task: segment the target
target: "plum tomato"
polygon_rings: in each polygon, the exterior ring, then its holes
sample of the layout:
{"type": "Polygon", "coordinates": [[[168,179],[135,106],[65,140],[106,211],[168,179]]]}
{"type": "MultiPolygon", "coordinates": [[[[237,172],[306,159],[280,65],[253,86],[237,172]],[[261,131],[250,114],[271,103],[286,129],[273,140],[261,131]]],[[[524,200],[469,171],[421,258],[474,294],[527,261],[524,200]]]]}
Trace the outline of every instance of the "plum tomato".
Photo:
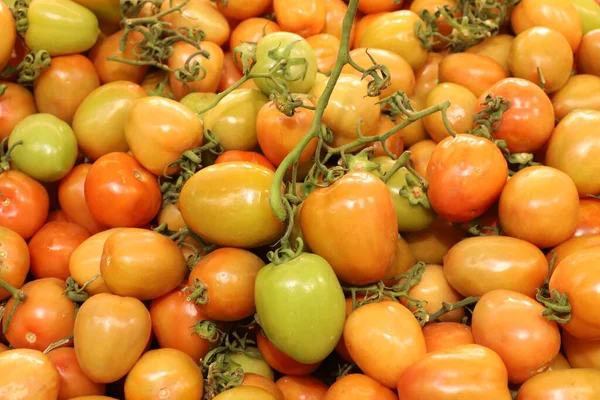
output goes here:
{"type": "MultiPolygon", "coordinates": [[[[16,232],[4,227],[0,227],[0,279],[6,283],[18,289],[23,285],[30,269],[30,256],[27,244],[23,238],[16,232]]],[[[4,300],[10,296],[6,290],[0,288],[0,300],[4,300]]]]}
{"type": "Polygon", "coordinates": [[[583,400],[593,400],[600,396],[600,371],[596,369],[577,368],[544,372],[531,378],[520,387],[517,394],[516,400],[546,400],[551,398],[560,399],[572,399],[577,398],[583,400]]]}
{"type": "Polygon", "coordinates": [[[425,340],[428,353],[446,349],[457,346],[471,344],[475,344],[472,331],[470,326],[461,323],[453,322],[435,322],[427,324],[423,328],[423,333],[425,340]]]}
{"type": "Polygon", "coordinates": [[[32,93],[24,87],[15,83],[0,81],[0,85],[6,85],[4,93],[0,98],[0,140],[9,137],[15,126],[27,116],[37,113],[37,109],[34,97],[32,93]]]}
{"type": "Polygon", "coordinates": [[[50,359],[40,351],[22,348],[5,351],[0,354],[0,370],[4,372],[0,376],[0,396],[9,399],[15,398],[16,387],[18,394],[24,394],[28,400],[40,400],[57,399],[59,393],[60,379],[59,373],[52,363],[50,359]]]}

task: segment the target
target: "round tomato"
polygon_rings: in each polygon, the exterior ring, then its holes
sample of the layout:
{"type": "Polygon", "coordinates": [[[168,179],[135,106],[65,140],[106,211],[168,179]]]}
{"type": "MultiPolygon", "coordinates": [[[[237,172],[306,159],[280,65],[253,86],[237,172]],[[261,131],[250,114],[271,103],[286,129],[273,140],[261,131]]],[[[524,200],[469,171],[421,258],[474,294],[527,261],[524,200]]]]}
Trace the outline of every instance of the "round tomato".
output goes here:
{"type": "Polygon", "coordinates": [[[273,6],[276,20],[284,31],[292,32],[301,36],[306,37],[320,33],[325,26],[326,18],[326,11],[325,2],[321,0],[304,0],[292,3],[286,0],[273,0],[273,6]]]}
{"type": "MultiPolygon", "coordinates": [[[[600,54],[600,28],[599,28],[589,32],[582,38],[581,45],[578,52],[578,72],[600,76],[600,67],[596,61],[595,61],[600,54]]],[[[600,17],[600,10],[599,15],[600,17]]]]}
{"type": "Polygon", "coordinates": [[[326,395],[328,388],[325,384],[316,378],[311,376],[283,376],[275,382],[283,393],[286,400],[304,400],[323,399],[326,395]]]}
{"type": "Polygon", "coordinates": [[[229,162],[247,162],[256,164],[267,168],[275,172],[276,168],[275,167],[268,158],[259,153],[253,151],[231,150],[223,152],[220,156],[218,156],[215,161],[214,164],[229,162]]]}
{"type": "Polygon", "coordinates": [[[248,386],[242,386],[231,389],[229,389],[214,397],[214,400],[276,400],[276,398],[270,393],[264,389],[258,387],[248,386]]]}
{"type": "Polygon", "coordinates": [[[12,13],[7,4],[3,3],[0,3],[0,27],[1,25],[0,35],[3,39],[0,45],[0,72],[9,63],[17,37],[15,24],[12,13]]]}
{"type": "Polygon", "coordinates": [[[122,81],[129,81],[132,83],[140,83],[150,68],[147,66],[130,64],[108,59],[110,57],[116,57],[132,61],[136,60],[136,48],[145,37],[142,33],[134,30],[129,33],[125,41],[125,49],[121,51],[120,44],[125,33],[124,29],[114,33],[98,44],[94,48],[95,52],[90,52],[90,58],[96,69],[101,82],[108,83],[122,81]]]}
{"type": "MultiPolygon", "coordinates": [[[[348,5],[342,0],[325,0],[325,8],[326,12],[325,21],[325,25],[322,32],[333,35],[341,40],[343,28],[343,21],[348,9],[348,5]]],[[[358,17],[355,15],[349,38],[350,47],[355,40],[357,27],[358,17]]]]}
{"type": "Polygon", "coordinates": [[[523,384],[519,389],[516,400],[546,400],[551,398],[560,399],[573,399],[578,398],[582,400],[593,400],[600,396],[600,370],[591,369],[577,368],[545,372],[533,377],[523,384]]]}
{"type": "Polygon", "coordinates": [[[457,84],[471,91],[474,95],[478,97],[491,87],[495,83],[508,77],[508,75],[497,61],[487,56],[474,53],[454,53],[444,57],[439,65],[439,78],[440,82],[449,82],[457,84]]]}
{"type": "Polygon", "coordinates": [[[245,373],[241,386],[247,386],[258,387],[265,390],[274,396],[276,400],[285,400],[283,393],[279,387],[273,381],[266,378],[260,375],[249,373],[245,373]]]}
{"type": "Polygon", "coordinates": [[[423,101],[434,86],[435,87],[439,82],[439,65],[444,58],[441,54],[432,52],[428,54],[426,61],[422,66],[415,70],[415,84],[414,95],[423,101]]]}
{"type": "Polygon", "coordinates": [[[573,235],[574,237],[600,234],[600,220],[598,217],[600,214],[600,201],[596,199],[580,199],[579,208],[579,215],[576,229],[573,235]]]}
{"type": "Polygon", "coordinates": [[[570,113],[578,109],[584,109],[600,111],[600,76],[582,74],[572,76],[563,87],[551,96],[556,118],[561,120],[570,113]]]}
{"type": "Polygon", "coordinates": [[[428,139],[417,142],[410,146],[407,150],[411,152],[411,159],[414,168],[419,175],[423,177],[427,175],[427,168],[432,154],[437,145],[435,141],[428,139]]]}
{"type": "Polygon", "coordinates": [[[395,393],[375,380],[365,375],[359,374],[351,374],[343,377],[336,381],[329,389],[324,399],[327,400],[345,400],[351,398],[359,398],[363,400],[397,400],[398,398],[395,393]]]}
{"type": "MultiPolygon", "coordinates": [[[[473,118],[474,114],[473,110],[477,102],[477,97],[470,91],[464,87],[454,83],[440,83],[431,89],[425,98],[424,107],[427,108],[435,106],[440,103],[446,101],[450,101],[451,105],[446,112],[446,116],[449,126],[453,129],[455,133],[461,134],[465,133],[473,127],[473,118]]],[[[442,112],[438,111],[423,118],[423,123],[426,130],[434,141],[439,142],[450,135],[443,121],[442,112]]]]}
{"type": "MultiPolygon", "coordinates": [[[[204,69],[196,79],[185,83],[177,78],[174,72],[169,72],[169,81],[174,95],[177,100],[192,92],[215,92],[218,86],[221,76],[224,63],[224,51],[216,44],[209,41],[200,42],[201,49],[209,54],[209,59],[201,55],[195,55],[190,61],[190,57],[198,52],[198,48],[186,42],[178,42],[173,47],[173,53],[168,61],[168,66],[173,70],[184,68],[188,65],[197,64],[204,69]]],[[[209,0],[196,0],[206,2],[209,0]]]]}
{"type": "Polygon", "coordinates": [[[418,232],[407,232],[402,235],[407,242],[411,252],[415,258],[417,260],[432,264],[441,264],[444,256],[450,248],[462,239],[467,235],[465,231],[459,227],[440,217],[436,217],[430,226],[418,232]]]}
{"type": "MultiPolygon", "coordinates": [[[[23,238],[17,233],[7,228],[0,226],[0,279],[6,283],[18,289],[23,285],[29,271],[30,265],[30,256],[27,244],[23,238]]],[[[0,301],[7,298],[11,295],[5,290],[0,287],[0,301]]]]}
{"type": "Polygon", "coordinates": [[[592,234],[579,237],[573,237],[565,241],[548,252],[547,257],[548,263],[555,257],[553,268],[554,268],[565,258],[580,251],[600,246],[600,234],[592,234]]]}
{"type": "Polygon", "coordinates": [[[235,54],[235,49],[244,43],[257,43],[266,35],[273,32],[278,32],[282,30],[277,23],[265,18],[249,18],[242,21],[232,30],[229,45],[229,49],[234,52],[234,55],[237,68],[241,71],[242,67],[240,56],[235,54]]]}
{"type": "Polygon", "coordinates": [[[429,323],[423,327],[423,334],[425,339],[427,351],[428,353],[448,349],[457,346],[471,344],[475,344],[471,328],[470,326],[454,322],[439,322],[435,323],[429,323]]]}
{"type": "Polygon", "coordinates": [[[243,350],[232,350],[226,354],[226,359],[231,363],[229,368],[233,371],[240,369],[245,373],[253,373],[264,377],[272,381],[274,380],[274,372],[262,357],[259,351],[256,347],[247,347],[243,350]]]}
{"type": "Polygon", "coordinates": [[[503,68],[506,74],[510,74],[510,71],[508,62],[510,51],[514,37],[514,36],[507,34],[500,34],[498,35],[489,37],[480,43],[465,50],[466,53],[473,53],[489,57],[498,62],[503,68]]]}
{"type": "Polygon", "coordinates": [[[31,92],[22,86],[15,83],[5,82],[0,82],[1,85],[6,85],[4,93],[0,98],[0,140],[9,136],[17,124],[23,120],[27,116],[37,113],[37,110],[34,97],[31,92]]]}
{"type": "Polygon", "coordinates": [[[66,399],[71,399],[80,396],[105,395],[105,385],[93,382],[90,378],[85,375],[78,363],[74,348],[62,348],[54,349],[46,354],[58,372],[60,381],[58,397],[59,400],[66,399]]]}
{"type": "Polygon", "coordinates": [[[28,400],[41,400],[56,399],[59,393],[60,377],[58,372],[53,365],[48,357],[39,351],[28,349],[15,349],[2,352],[0,355],[0,368],[3,372],[0,376],[0,396],[7,398],[16,398],[13,396],[23,393],[28,400]]]}
{"type": "MultiPolygon", "coordinates": [[[[178,30],[182,28],[189,28],[196,29],[204,33],[203,40],[209,41],[219,46],[223,45],[229,39],[230,31],[229,25],[224,15],[208,0],[191,0],[182,7],[179,12],[171,12],[161,17],[162,21],[170,24],[169,29],[178,30]]],[[[172,0],[163,2],[159,12],[164,12],[170,8],[180,6],[186,0],[172,0]]],[[[253,2],[244,2],[245,6],[248,7],[264,0],[253,2]]],[[[238,2],[241,0],[232,0],[232,2],[238,2]]]]}
{"type": "Polygon", "coordinates": [[[279,350],[262,332],[259,332],[257,336],[257,342],[260,353],[268,364],[274,369],[283,374],[298,376],[308,375],[315,371],[321,364],[320,362],[309,364],[300,363],[279,350]]]}

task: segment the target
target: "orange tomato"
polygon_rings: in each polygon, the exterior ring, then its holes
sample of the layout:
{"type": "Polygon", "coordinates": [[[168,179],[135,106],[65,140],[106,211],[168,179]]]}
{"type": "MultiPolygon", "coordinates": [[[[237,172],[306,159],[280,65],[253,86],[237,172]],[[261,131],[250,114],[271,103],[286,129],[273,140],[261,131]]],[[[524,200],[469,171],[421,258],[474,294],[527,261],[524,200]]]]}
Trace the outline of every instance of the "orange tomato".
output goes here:
{"type": "MultiPolygon", "coordinates": [[[[404,151],[404,136],[402,131],[398,131],[388,138],[385,143],[388,150],[393,154],[399,157],[404,151]]],[[[388,117],[382,114],[379,119],[376,134],[377,136],[386,133],[395,127],[395,123],[388,117]]],[[[372,144],[373,149],[372,157],[387,156],[387,153],[384,149],[380,140],[372,144]]]]}
{"type": "Polygon", "coordinates": [[[360,11],[366,14],[370,14],[393,11],[401,9],[403,4],[402,0],[398,1],[394,0],[360,0],[358,7],[360,11]]]}
{"type": "MultiPolygon", "coordinates": [[[[208,41],[220,46],[228,41],[230,34],[230,28],[226,18],[210,0],[191,0],[182,8],[180,12],[174,12],[164,15],[161,20],[170,24],[169,29],[176,30],[182,28],[194,28],[204,32],[204,36],[203,40],[208,41]]],[[[185,0],[170,0],[162,3],[160,11],[163,12],[172,7],[181,5],[185,0]]],[[[251,2],[244,2],[246,7],[261,3],[265,0],[258,0],[251,2]]],[[[240,0],[233,0],[233,4],[238,4],[240,0]]]]}
{"type": "Polygon", "coordinates": [[[563,331],[562,338],[564,349],[569,365],[574,368],[589,368],[600,369],[600,341],[596,340],[585,340],[579,339],[573,336],[567,331],[563,331]]]}
{"type": "Polygon", "coordinates": [[[306,40],[312,48],[315,54],[316,58],[318,71],[325,73],[329,72],[335,65],[337,58],[340,45],[340,41],[336,36],[326,33],[322,33],[307,37],[306,40]]]}
{"type": "Polygon", "coordinates": [[[74,348],[58,348],[47,353],[47,356],[58,371],[60,383],[59,387],[58,400],[69,400],[76,397],[82,396],[101,395],[105,395],[105,385],[100,383],[95,383],[88,377],[84,373],[78,363],[74,348]]]}
{"type": "Polygon", "coordinates": [[[125,50],[121,52],[120,47],[120,43],[125,31],[121,30],[109,36],[99,44],[91,56],[90,59],[94,64],[101,83],[106,83],[120,81],[128,81],[136,83],[141,82],[150,67],[144,66],[132,65],[116,61],[108,60],[107,57],[117,57],[129,60],[136,60],[135,53],[136,46],[144,39],[144,34],[137,31],[131,31],[127,36],[125,50]]]}
{"type": "Polygon", "coordinates": [[[276,169],[269,159],[259,153],[253,151],[233,150],[228,150],[219,155],[214,162],[214,164],[224,163],[229,162],[240,162],[238,161],[254,163],[265,167],[273,171],[277,170],[276,169]]]}
{"type": "Polygon", "coordinates": [[[458,84],[470,90],[475,96],[479,97],[494,84],[503,79],[508,77],[508,75],[499,63],[493,59],[484,55],[467,53],[456,53],[445,56],[439,64],[439,78],[440,82],[449,82],[458,84]]]}
{"type": "Polygon", "coordinates": [[[553,268],[554,268],[565,258],[578,252],[600,246],[600,234],[593,234],[579,237],[573,237],[565,241],[548,252],[546,257],[549,262],[556,256],[553,268]]]}
{"type": "Polygon", "coordinates": [[[435,322],[427,324],[423,328],[423,334],[425,339],[427,351],[428,353],[451,348],[457,346],[471,344],[475,344],[472,331],[470,326],[454,322],[435,322]]]}
{"type": "MultiPolygon", "coordinates": [[[[342,23],[348,8],[347,4],[341,0],[325,0],[326,15],[325,20],[326,18],[324,29],[323,27],[322,33],[331,34],[341,40],[342,34],[342,23]]],[[[353,25],[350,34],[349,43],[351,47],[354,41],[357,28],[356,25],[359,17],[355,16],[353,25]]]]}
{"type": "Polygon", "coordinates": [[[196,47],[188,43],[180,42],[173,46],[173,53],[166,64],[173,70],[180,68],[185,68],[186,63],[198,63],[204,70],[197,79],[187,82],[187,85],[176,77],[175,73],[169,73],[169,81],[175,97],[178,101],[190,92],[215,92],[218,87],[222,72],[224,61],[224,52],[217,44],[209,41],[201,41],[201,48],[209,54],[211,58],[206,58],[201,55],[196,55],[190,61],[190,57],[198,51],[196,47]]]}
{"type": "Polygon", "coordinates": [[[462,239],[467,236],[466,232],[459,227],[439,217],[437,217],[429,227],[417,232],[407,232],[402,234],[416,260],[419,260],[431,264],[442,264],[444,256],[450,248],[462,239]]]}
{"type": "Polygon", "coordinates": [[[286,0],[273,0],[273,6],[276,19],[282,30],[298,34],[303,37],[308,37],[320,33],[325,26],[326,18],[326,7],[324,1],[320,0],[297,0],[292,3],[286,0]]]}
{"type": "Polygon", "coordinates": [[[577,66],[580,73],[589,74],[600,76],[600,66],[596,61],[600,55],[600,29],[596,29],[589,32],[583,36],[578,52],[578,62],[577,66]]]}
{"type": "Polygon", "coordinates": [[[12,13],[8,6],[8,2],[4,4],[0,4],[0,26],[2,26],[2,33],[3,39],[0,45],[0,70],[1,72],[10,60],[14,45],[17,38],[16,28],[12,13]]]}
{"type": "Polygon", "coordinates": [[[351,374],[343,377],[336,381],[329,389],[324,400],[345,400],[350,399],[373,400],[398,400],[397,395],[389,389],[370,377],[360,374],[351,374]]]}
{"type": "Polygon", "coordinates": [[[37,113],[37,109],[33,94],[28,90],[22,86],[15,83],[7,82],[1,82],[2,85],[6,85],[4,93],[0,98],[0,140],[8,137],[16,125],[27,116],[37,113]]]}
{"type": "Polygon", "coordinates": [[[576,229],[573,235],[574,237],[600,234],[600,226],[598,218],[600,214],[600,201],[593,199],[580,199],[579,206],[579,214],[576,229]]]}
{"type": "MultiPolygon", "coordinates": [[[[425,99],[424,108],[432,107],[444,101],[449,100],[451,104],[446,112],[446,117],[449,125],[457,134],[461,134],[465,133],[473,127],[473,117],[475,113],[473,110],[478,102],[477,97],[468,89],[458,84],[446,82],[447,83],[439,83],[430,90],[425,99]]],[[[434,141],[440,142],[445,138],[449,137],[450,133],[447,129],[443,121],[441,111],[429,115],[423,118],[423,123],[426,130],[434,141]]]]}
{"type": "Polygon", "coordinates": [[[317,369],[322,363],[308,364],[304,364],[297,361],[288,356],[275,347],[275,345],[260,331],[257,336],[257,342],[260,353],[268,364],[274,369],[286,375],[300,376],[309,375],[317,369]]]}
{"type": "Polygon", "coordinates": [[[59,392],[60,379],[58,371],[54,367],[48,357],[39,351],[28,349],[14,349],[0,353],[0,370],[4,372],[0,376],[0,398],[9,399],[46,400],[53,399],[57,399],[59,392]]]}
{"type": "MultiPolygon", "coordinates": [[[[0,278],[6,283],[16,288],[20,288],[24,283],[29,271],[30,265],[30,256],[27,244],[23,238],[15,232],[5,227],[0,227],[0,278]]],[[[7,298],[11,295],[4,289],[0,288],[0,301],[7,298]]]]}
{"type": "Polygon", "coordinates": [[[234,54],[230,51],[224,53],[223,67],[221,77],[217,89],[218,93],[226,90],[242,78],[243,76],[238,67],[234,58],[234,54]]]}
{"type": "Polygon", "coordinates": [[[432,154],[437,145],[435,141],[427,139],[412,144],[408,149],[411,153],[411,159],[418,174],[424,177],[427,173],[427,168],[432,154]]]}
{"type": "Polygon", "coordinates": [[[517,396],[516,400],[578,399],[579,400],[596,400],[600,394],[600,371],[593,369],[576,368],[545,372],[530,379],[520,387],[517,396]]]}
{"type": "Polygon", "coordinates": [[[283,393],[285,400],[324,400],[328,387],[322,382],[316,378],[311,376],[284,376],[277,380],[276,384],[283,393]]]}
{"type": "Polygon", "coordinates": [[[284,394],[281,390],[276,384],[276,383],[263,376],[251,373],[245,373],[241,386],[249,386],[258,387],[268,392],[275,397],[275,400],[285,400],[284,394]]]}
{"type": "Polygon", "coordinates": [[[216,2],[218,10],[226,17],[238,20],[245,20],[252,17],[257,17],[267,12],[267,11],[272,4],[274,0],[258,0],[250,2],[246,0],[228,0],[224,1],[222,0],[216,2]]]}
{"type": "Polygon", "coordinates": [[[241,71],[242,65],[239,56],[235,54],[236,48],[244,43],[256,43],[266,35],[270,33],[282,31],[280,27],[277,23],[265,18],[250,18],[242,21],[232,30],[229,42],[229,50],[234,53],[236,67],[241,71]]]}

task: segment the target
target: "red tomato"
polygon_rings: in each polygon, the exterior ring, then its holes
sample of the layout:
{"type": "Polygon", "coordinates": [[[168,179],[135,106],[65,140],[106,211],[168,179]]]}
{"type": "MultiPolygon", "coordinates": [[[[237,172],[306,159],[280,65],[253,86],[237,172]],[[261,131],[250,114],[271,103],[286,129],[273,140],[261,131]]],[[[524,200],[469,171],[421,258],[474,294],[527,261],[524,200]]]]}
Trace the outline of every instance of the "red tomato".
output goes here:
{"type": "Polygon", "coordinates": [[[5,93],[0,98],[0,140],[9,136],[16,125],[27,116],[38,112],[33,94],[28,90],[22,86],[15,83],[5,82],[0,81],[0,84],[6,85],[5,93]]]}
{"type": "Polygon", "coordinates": [[[595,199],[580,199],[579,206],[579,213],[577,225],[574,233],[573,234],[574,237],[600,234],[600,201],[595,199]]]}
{"type": "MultiPolygon", "coordinates": [[[[6,283],[18,289],[23,285],[29,271],[30,263],[30,256],[27,244],[21,236],[8,228],[0,227],[0,278],[6,283]]],[[[11,295],[5,290],[0,287],[0,301],[9,297],[11,295]]]]}
{"type": "Polygon", "coordinates": [[[243,161],[253,163],[264,166],[273,171],[276,169],[269,159],[262,155],[258,153],[253,151],[233,150],[223,152],[215,161],[214,164],[229,162],[243,161]]]}
{"type": "Polygon", "coordinates": [[[471,327],[466,325],[454,322],[440,322],[438,323],[432,323],[428,324],[423,327],[423,333],[425,340],[428,353],[436,351],[448,349],[457,346],[471,344],[475,344],[471,327]]]}
{"type": "Polygon", "coordinates": [[[259,332],[257,336],[257,342],[259,350],[266,362],[274,369],[286,375],[300,376],[312,374],[322,363],[308,364],[303,364],[293,359],[282,352],[261,332],[259,332]]]}
{"type": "Polygon", "coordinates": [[[60,375],[60,383],[59,387],[58,400],[69,400],[73,398],[81,396],[105,395],[105,385],[100,383],[96,383],[84,374],[77,360],[74,348],[60,348],[50,351],[47,355],[50,360],[60,375]]]}

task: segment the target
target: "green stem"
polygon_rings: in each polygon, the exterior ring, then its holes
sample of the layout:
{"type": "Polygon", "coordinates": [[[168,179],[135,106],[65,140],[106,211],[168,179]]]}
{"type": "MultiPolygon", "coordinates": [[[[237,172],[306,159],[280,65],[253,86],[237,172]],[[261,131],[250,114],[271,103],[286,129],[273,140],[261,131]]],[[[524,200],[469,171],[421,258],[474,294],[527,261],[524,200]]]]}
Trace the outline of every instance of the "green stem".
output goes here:
{"type": "Polygon", "coordinates": [[[47,354],[53,350],[62,346],[68,343],[73,339],[73,335],[72,334],[68,337],[60,340],[49,345],[43,352],[43,354],[47,354]]]}
{"type": "Polygon", "coordinates": [[[435,313],[429,314],[428,319],[426,322],[435,321],[444,315],[448,313],[458,309],[478,302],[481,297],[468,297],[458,302],[451,304],[444,302],[442,303],[442,307],[437,311],[435,313]]]}

